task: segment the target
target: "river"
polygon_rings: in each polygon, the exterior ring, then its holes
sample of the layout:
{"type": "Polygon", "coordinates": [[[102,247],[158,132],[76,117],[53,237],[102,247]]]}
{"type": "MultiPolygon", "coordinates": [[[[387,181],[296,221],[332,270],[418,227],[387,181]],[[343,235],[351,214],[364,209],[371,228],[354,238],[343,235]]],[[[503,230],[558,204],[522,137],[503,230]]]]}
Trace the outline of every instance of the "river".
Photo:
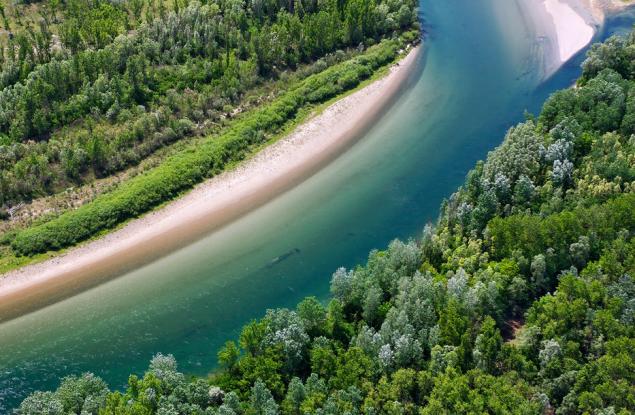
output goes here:
{"type": "MultiPolygon", "coordinates": [[[[394,238],[417,237],[425,224],[436,219],[440,202],[460,185],[469,169],[501,141],[507,128],[522,119],[525,110],[536,113],[550,92],[571,85],[578,75],[582,52],[544,83],[541,78],[541,47],[512,0],[422,0],[422,17],[426,31],[425,50],[399,98],[371,130],[352,147],[314,176],[267,204],[214,233],[155,262],[68,299],[0,325],[0,413],[6,413],[32,390],[56,388],[60,377],[89,370],[104,378],[112,388],[123,388],[129,373],[143,373],[153,353],[174,353],[183,372],[204,376],[215,365],[217,349],[228,339],[236,338],[243,323],[263,315],[267,307],[291,307],[308,294],[326,299],[331,273],[340,266],[350,267],[364,262],[370,249],[383,248],[394,238]]],[[[610,19],[601,38],[614,31],[623,31],[634,22],[633,15],[610,19]]]]}

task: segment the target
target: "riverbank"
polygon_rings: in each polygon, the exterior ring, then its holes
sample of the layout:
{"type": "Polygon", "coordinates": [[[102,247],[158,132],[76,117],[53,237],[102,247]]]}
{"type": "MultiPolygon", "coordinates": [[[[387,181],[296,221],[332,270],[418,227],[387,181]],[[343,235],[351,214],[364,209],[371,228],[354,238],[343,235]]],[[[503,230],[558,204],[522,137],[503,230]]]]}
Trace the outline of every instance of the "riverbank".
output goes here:
{"type": "Polygon", "coordinates": [[[180,247],[260,206],[310,176],[348,147],[367,130],[390,104],[408,77],[420,51],[418,46],[390,68],[387,75],[337,101],[295,129],[292,133],[258,152],[254,157],[196,187],[185,196],[99,239],[69,251],[55,258],[8,273],[0,281],[0,321],[54,302],[94,285],[126,270],[137,267],[180,247]]]}

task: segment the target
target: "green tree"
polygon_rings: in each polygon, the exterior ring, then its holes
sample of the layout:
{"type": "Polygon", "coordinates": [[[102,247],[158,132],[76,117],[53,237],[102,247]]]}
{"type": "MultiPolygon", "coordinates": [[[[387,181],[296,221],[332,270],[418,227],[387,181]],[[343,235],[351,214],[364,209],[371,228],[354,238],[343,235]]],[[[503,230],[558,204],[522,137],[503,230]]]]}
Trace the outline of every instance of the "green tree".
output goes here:
{"type": "Polygon", "coordinates": [[[502,346],[503,340],[495,321],[491,317],[487,316],[484,320],[482,324],[474,346],[473,355],[476,367],[487,373],[494,374],[497,372],[496,367],[498,355],[502,346]]]}

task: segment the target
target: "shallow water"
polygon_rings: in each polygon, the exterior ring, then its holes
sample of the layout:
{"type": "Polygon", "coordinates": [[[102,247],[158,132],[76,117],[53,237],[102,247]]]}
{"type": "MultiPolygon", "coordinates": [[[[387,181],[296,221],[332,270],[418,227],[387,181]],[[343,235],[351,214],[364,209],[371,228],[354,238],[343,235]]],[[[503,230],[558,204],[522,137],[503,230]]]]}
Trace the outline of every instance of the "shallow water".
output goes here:
{"type": "MultiPolygon", "coordinates": [[[[112,388],[122,388],[130,372],[142,373],[154,352],[172,353],[177,357],[182,371],[202,375],[215,365],[217,349],[227,340],[236,337],[242,324],[263,315],[268,307],[293,306],[307,294],[326,298],[331,273],[339,266],[353,266],[364,261],[370,249],[384,247],[394,238],[416,237],[425,224],[436,219],[440,202],[460,184],[468,170],[502,139],[507,128],[522,119],[524,109],[536,113],[549,92],[572,84],[579,73],[580,55],[547,82],[540,82],[541,50],[512,0],[422,0],[423,18],[427,32],[426,47],[404,93],[368,134],[323,170],[284,195],[217,232],[158,261],[88,291],[41,310],[0,325],[0,414],[8,411],[32,390],[56,388],[59,377],[90,370],[105,378],[112,388]]],[[[609,21],[607,33],[630,26],[635,19],[631,16],[609,21]]]]}

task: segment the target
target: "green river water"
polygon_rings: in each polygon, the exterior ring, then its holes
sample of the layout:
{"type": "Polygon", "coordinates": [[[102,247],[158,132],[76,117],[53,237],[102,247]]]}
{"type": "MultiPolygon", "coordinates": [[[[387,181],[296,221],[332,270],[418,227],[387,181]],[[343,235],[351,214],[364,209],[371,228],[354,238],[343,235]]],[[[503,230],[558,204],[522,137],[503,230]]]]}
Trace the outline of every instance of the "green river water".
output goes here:
{"type": "MultiPolygon", "coordinates": [[[[349,267],[364,262],[370,249],[384,247],[394,238],[416,237],[427,223],[436,219],[440,202],[453,192],[476,161],[501,142],[507,128],[522,119],[524,110],[536,112],[551,91],[571,85],[579,73],[580,54],[545,83],[541,81],[541,44],[521,16],[515,0],[422,0],[421,17],[426,31],[425,50],[398,100],[363,138],[324,169],[290,191],[222,229],[151,264],[48,307],[0,325],[0,413],[8,413],[31,390],[56,388],[60,377],[89,370],[103,377],[112,388],[123,388],[129,373],[142,373],[155,352],[174,353],[183,372],[203,375],[215,366],[217,349],[227,340],[236,337],[243,323],[263,315],[267,308],[293,306],[307,294],[326,299],[331,273],[339,266],[349,267]]],[[[611,19],[600,38],[609,32],[625,30],[634,20],[630,14],[611,19]]]]}

